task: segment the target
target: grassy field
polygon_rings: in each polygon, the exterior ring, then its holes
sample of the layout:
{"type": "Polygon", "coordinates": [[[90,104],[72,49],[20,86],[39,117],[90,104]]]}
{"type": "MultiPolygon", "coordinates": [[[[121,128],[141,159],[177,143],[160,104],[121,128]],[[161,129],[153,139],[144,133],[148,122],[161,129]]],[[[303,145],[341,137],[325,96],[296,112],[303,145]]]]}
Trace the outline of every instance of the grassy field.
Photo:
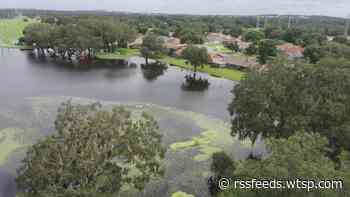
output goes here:
{"type": "Polygon", "coordinates": [[[204,45],[207,47],[210,48],[215,52],[224,53],[232,53],[232,50],[229,49],[222,44],[209,43],[204,45]]]}
{"type": "MultiPolygon", "coordinates": [[[[220,77],[225,78],[231,80],[237,81],[241,80],[245,73],[245,72],[240,71],[232,69],[226,68],[219,68],[211,67],[210,65],[206,65],[202,68],[200,67],[199,66],[198,71],[210,74],[211,75],[216,77],[220,77]]],[[[187,64],[186,65],[186,60],[178,58],[166,57],[161,60],[162,61],[166,63],[180,67],[185,69],[192,70],[193,68],[191,65],[187,64]]]]}
{"type": "MultiPolygon", "coordinates": [[[[211,67],[210,65],[206,65],[202,68],[198,68],[198,71],[201,72],[207,73],[213,76],[218,77],[225,78],[231,80],[237,81],[241,80],[243,76],[245,73],[241,71],[236,70],[227,68],[219,68],[211,67]]],[[[140,56],[140,51],[137,49],[119,49],[114,53],[100,53],[95,56],[99,59],[127,59],[134,56],[140,56]]],[[[165,63],[173,65],[184,69],[191,70],[194,68],[190,65],[186,64],[186,60],[179,58],[175,58],[167,56],[159,60],[165,63]]]]}
{"type": "Polygon", "coordinates": [[[99,59],[127,59],[134,56],[139,56],[140,54],[140,53],[138,49],[134,49],[122,48],[120,49],[119,49],[114,53],[99,53],[95,56],[99,59]]]}
{"type": "Polygon", "coordinates": [[[23,31],[25,27],[29,24],[37,22],[36,20],[30,19],[26,22],[25,23],[24,18],[18,18],[14,19],[0,19],[0,46],[5,47],[14,47],[18,48],[20,47],[15,45],[19,37],[23,36],[23,31]]]}

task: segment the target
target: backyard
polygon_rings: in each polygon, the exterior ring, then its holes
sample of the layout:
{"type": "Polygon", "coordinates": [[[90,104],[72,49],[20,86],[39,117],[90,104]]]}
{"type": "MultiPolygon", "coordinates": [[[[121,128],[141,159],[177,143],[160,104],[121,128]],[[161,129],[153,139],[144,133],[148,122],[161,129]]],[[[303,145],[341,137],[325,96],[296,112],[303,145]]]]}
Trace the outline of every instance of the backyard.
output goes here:
{"type": "Polygon", "coordinates": [[[18,18],[12,19],[0,19],[0,46],[4,47],[17,48],[16,43],[19,38],[23,35],[23,31],[25,27],[29,24],[37,22],[36,20],[27,18],[19,17],[18,18]]]}

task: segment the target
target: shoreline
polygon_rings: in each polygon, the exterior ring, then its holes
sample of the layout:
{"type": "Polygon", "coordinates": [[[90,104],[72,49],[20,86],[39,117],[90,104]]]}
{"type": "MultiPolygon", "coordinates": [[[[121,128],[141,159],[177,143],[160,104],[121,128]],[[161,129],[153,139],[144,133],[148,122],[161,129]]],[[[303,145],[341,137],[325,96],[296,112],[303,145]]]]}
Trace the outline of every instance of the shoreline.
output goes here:
{"type": "MultiPolygon", "coordinates": [[[[246,72],[231,68],[219,68],[213,67],[209,65],[205,65],[202,67],[198,67],[198,71],[200,72],[209,74],[211,76],[219,78],[224,78],[233,81],[238,81],[242,80],[246,72]]],[[[132,57],[140,57],[142,58],[138,49],[121,49],[121,53],[101,53],[96,55],[96,59],[105,60],[111,60],[116,59],[127,60],[132,57]]],[[[177,58],[168,56],[164,56],[157,61],[159,61],[166,64],[188,70],[193,70],[192,66],[188,64],[186,64],[186,60],[185,60],[181,58],[177,58]]]]}

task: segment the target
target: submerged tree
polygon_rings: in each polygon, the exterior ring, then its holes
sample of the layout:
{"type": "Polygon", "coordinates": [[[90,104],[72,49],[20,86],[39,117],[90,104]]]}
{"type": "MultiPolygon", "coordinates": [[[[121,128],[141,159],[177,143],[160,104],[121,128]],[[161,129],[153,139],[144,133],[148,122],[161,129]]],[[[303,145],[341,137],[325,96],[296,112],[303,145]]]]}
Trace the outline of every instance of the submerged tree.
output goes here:
{"type": "Polygon", "coordinates": [[[131,120],[131,113],[120,107],[116,107],[111,111],[104,111],[99,104],[86,105],[74,105],[67,101],[59,108],[55,125],[57,134],[49,137],[32,146],[29,150],[18,173],[17,182],[21,192],[21,196],[30,197],[44,197],[48,196],[55,197],[67,196],[74,197],[88,197],[103,196],[108,197],[115,196],[123,185],[127,184],[141,190],[151,177],[162,175],[161,161],[165,152],[161,144],[161,137],[158,131],[158,124],[150,115],[144,114],[137,120],[131,120]]]}
{"type": "Polygon", "coordinates": [[[141,52],[142,56],[145,57],[146,65],[148,65],[149,61],[148,63],[149,58],[159,58],[164,52],[165,51],[164,46],[164,40],[160,37],[155,34],[151,33],[144,37],[142,45],[141,52]]]}
{"type": "Polygon", "coordinates": [[[192,65],[194,69],[193,78],[196,78],[197,69],[198,67],[208,63],[208,53],[206,48],[202,47],[202,48],[194,46],[189,46],[183,51],[182,56],[192,65]]]}
{"type": "Polygon", "coordinates": [[[198,47],[194,46],[190,46],[184,50],[182,54],[182,55],[193,67],[193,75],[186,75],[185,78],[185,83],[182,84],[182,88],[185,90],[191,90],[199,91],[204,90],[208,88],[210,84],[208,80],[208,79],[197,78],[196,75],[198,66],[202,66],[207,63],[209,58],[208,56],[207,49],[203,47],[203,48],[198,47]]]}
{"type": "Polygon", "coordinates": [[[38,49],[38,51],[42,54],[40,55],[44,55],[46,49],[52,46],[53,42],[52,32],[53,34],[54,30],[54,26],[44,23],[34,23],[29,25],[23,30],[24,36],[24,40],[28,45],[33,46],[38,49]]]}

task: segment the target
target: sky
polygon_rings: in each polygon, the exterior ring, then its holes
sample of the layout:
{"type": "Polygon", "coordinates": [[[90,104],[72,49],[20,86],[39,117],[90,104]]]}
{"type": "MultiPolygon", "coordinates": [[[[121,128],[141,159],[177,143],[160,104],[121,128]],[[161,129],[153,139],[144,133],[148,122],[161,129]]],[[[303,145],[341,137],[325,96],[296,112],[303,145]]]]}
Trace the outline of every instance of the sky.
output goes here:
{"type": "Polygon", "coordinates": [[[322,15],[344,17],[348,16],[350,13],[350,0],[52,0],[0,0],[0,8],[31,8],[42,9],[65,10],[96,10],[119,11],[133,12],[152,13],[187,14],[207,14],[244,15],[269,14],[289,14],[312,15],[322,15]]]}

